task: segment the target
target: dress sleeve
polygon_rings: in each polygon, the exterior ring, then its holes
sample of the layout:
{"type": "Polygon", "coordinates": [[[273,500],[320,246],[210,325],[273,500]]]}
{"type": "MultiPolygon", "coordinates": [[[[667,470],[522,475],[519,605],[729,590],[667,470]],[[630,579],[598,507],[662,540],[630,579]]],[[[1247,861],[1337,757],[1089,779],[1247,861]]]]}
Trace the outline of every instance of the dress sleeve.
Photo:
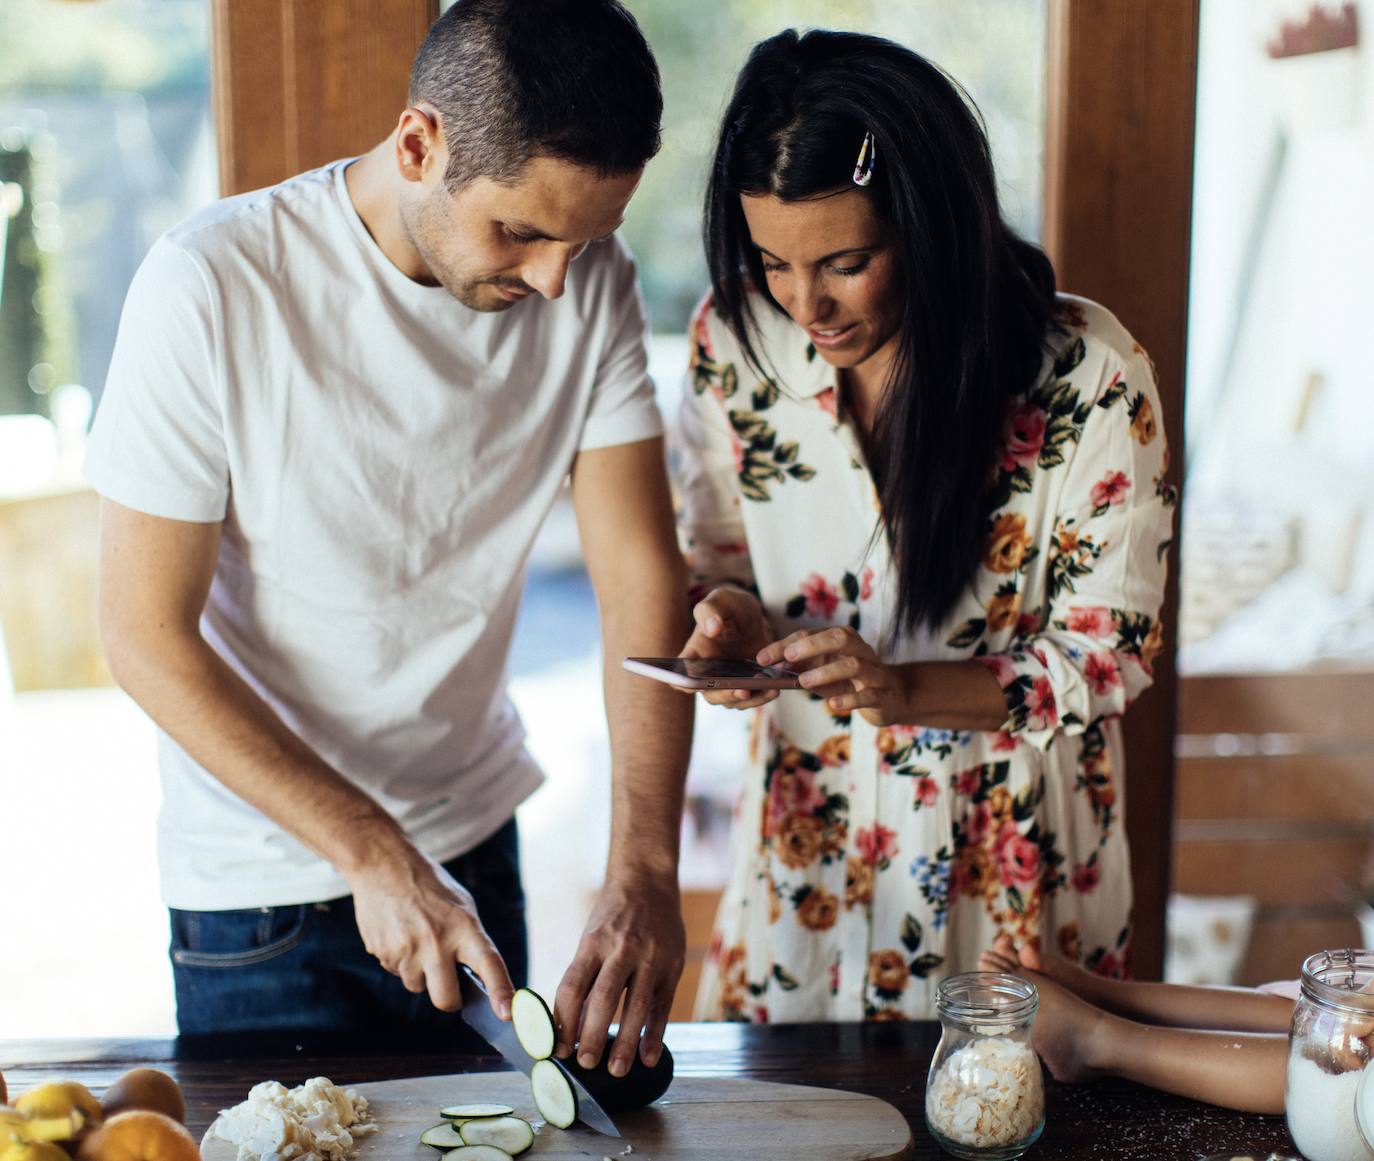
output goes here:
{"type": "Polygon", "coordinates": [[[1159,610],[1162,606],[1176,497],[1165,479],[1168,457],[1153,369],[1145,353],[1138,348],[1129,358],[1109,358],[1057,502],[1047,554],[1048,614],[1038,628],[1014,640],[1011,650],[979,658],[998,677],[1010,712],[1005,729],[1032,744],[1048,747],[1058,731],[1076,735],[1101,718],[1119,716],[1152,682],[1151,664],[1162,644],[1159,610]]]}
{"type": "Polygon", "coordinates": [[[675,473],[679,494],[679,537],[689,570],[693,603],[721,584],[732,584],[758,595],[746,535],[738,477],[742,443],[730,422],[722,381],[736,373],[733,363],[720,361],[717,357],[728,359],[721,325],[714,317],[709,298],[695,312],[690,334],[691,360],[681,408],[673,434],[675,473]]]}

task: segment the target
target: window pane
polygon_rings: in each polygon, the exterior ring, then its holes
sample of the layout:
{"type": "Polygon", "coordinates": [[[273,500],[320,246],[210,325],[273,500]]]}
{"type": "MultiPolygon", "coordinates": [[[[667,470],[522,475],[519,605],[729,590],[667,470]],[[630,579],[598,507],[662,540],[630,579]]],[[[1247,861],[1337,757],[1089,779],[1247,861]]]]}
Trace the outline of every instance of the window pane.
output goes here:
{"type": "Polygon", "coordinates": [[[63,383],[82,383],[97,397],[106,372],[124,292],[147,247],[158,234],[215,195],[216,175],[209,111],[209,0],[106,0],[98,5],[57,0],[4,0],[0,14],[0,180],[9,183],[7,243],[0,296],[0,413],[49,413],[51,391],[63,383]]]}

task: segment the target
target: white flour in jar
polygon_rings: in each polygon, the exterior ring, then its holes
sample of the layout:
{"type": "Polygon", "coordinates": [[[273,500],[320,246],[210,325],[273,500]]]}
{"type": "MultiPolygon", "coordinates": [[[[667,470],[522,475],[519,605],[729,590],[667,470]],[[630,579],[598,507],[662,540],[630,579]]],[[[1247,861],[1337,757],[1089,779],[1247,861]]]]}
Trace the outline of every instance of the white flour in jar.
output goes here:
{"type": "Polygon", "coordinates": [[[1334,1075],[1295,1052],[1289,1059],[1285,1105],[1288,1128],[1298,1148],[1309,1161],[1363,1161],[1374,1158],[1374,1153],[1366,1145],[1356,1120],[1355,1105],[1356,1093],[1363,1071],[1350,1071],[1334,1075]]]}
{"type": "Polygon", "coordinates": [[[965,1145],[982,1148],[1012,1145],[1027,1139],[1042,1122],[1044,1113],[1043,1081],[1039,1063],[1032,1049],[1022,1042],[995,1036],[978,1039],[952,1052],[929,1083],[926,1100],[926,1114],[932,1128],[950,1140],[965,1145]]]}

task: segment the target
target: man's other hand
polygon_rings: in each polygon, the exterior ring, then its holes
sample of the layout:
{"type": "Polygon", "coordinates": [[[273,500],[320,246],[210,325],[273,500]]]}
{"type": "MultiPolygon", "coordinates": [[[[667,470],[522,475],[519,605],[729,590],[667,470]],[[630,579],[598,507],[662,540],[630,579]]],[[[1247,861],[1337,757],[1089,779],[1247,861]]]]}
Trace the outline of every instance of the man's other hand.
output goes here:
{"type": "Polygon", "coordinates": [[[630,881],[607,881],[595,906],[574,959],[564,975],[556,996],[554,1013],[558,1034],[557,1056],[568,1057],[576,1047],[578,1062],[590,1068],[602,1060],[610,1026],[623,1002],[620,1020],[608,1067],[613,1076],[622,1076],[629,1072],[637,1046],[644,1064],[652,1067],[661,1056],[664,1030],[685,959],[685,933],[680,911],[680,897],[675,877],[646,877],[630,881]]]}

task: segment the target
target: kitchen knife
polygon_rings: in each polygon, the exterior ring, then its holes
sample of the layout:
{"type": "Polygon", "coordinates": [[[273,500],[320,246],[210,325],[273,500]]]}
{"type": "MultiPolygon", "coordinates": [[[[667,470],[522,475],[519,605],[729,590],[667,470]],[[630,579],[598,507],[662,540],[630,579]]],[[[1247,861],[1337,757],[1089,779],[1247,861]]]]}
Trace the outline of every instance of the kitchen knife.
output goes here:
{"type": "MultiPolygon", "coordinates": [[[[520,1044],[512,1023],[502,1020],[493,1010],[481,980],[467,965],[458,964],[462,1003],[461,1016],[468,1026],[491,1045],[508,1063],[528,1076],[535,1062],[520,1044]]],[[[565,1067],[563,1071],[576,1097],[578,1118],[594,1130],[612,1137],[622,1136],[612,1120],[582,1083],[565,1067]]]]}

